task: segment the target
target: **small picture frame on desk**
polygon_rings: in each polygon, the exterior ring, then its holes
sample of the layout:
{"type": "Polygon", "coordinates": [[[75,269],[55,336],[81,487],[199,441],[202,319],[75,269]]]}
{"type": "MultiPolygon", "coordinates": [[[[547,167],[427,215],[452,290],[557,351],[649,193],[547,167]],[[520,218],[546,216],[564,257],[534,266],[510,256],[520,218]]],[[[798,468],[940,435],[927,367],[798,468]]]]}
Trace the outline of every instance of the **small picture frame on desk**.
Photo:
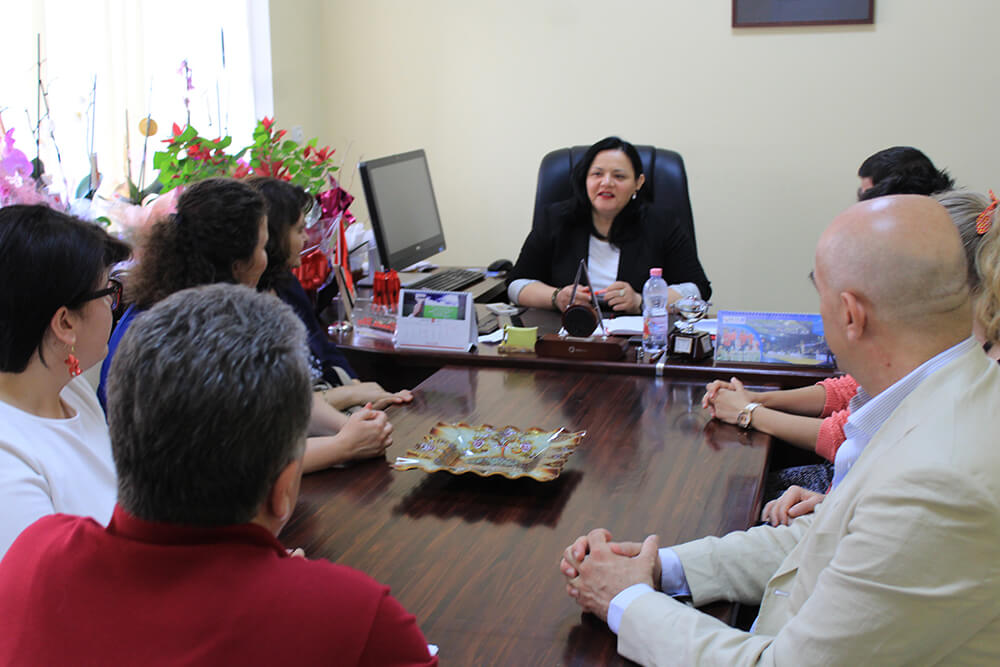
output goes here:
{"type": "Polygon", "coordinates": [[[469,351],[478,341],[478,330],[472,296],[465,292],[401,289],[399,295],[399,308],[396,326],[396,347],[410,348],[469,351]]]}
{"type": "Polygon", "coordinates": [[[732,0],[732,28],[801,26],[874,24],[874,0],[732,0]]]}
{"type": "Polygon", "coordinates": [[[822,320],[819,314],[730,311],[719,311],[715,355],[715,363],[763,365],[791,365],[821,367],[835,367],[835,359],[825,341],[822,320]]]}

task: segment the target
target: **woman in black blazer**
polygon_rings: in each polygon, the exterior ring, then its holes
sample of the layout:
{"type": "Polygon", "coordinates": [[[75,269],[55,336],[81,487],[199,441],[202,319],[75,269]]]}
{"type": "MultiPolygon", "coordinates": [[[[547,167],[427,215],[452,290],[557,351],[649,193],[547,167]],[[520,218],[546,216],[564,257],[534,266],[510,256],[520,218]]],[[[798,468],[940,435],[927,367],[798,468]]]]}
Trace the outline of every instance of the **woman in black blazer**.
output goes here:
{"type": "MultiPolygon", "coordinates": [[[[670,288],[670,303],[687,295],[709,298],[711,287],[698,259],[694,244],[670,210],[648,206],[640,193],[645,179],[639,154],[632,145],[616,137],[609,137],[591,146],[573,170],[574,198],[546,207],[523,245],[517,261],[507,278],[511,300],[521,305],[563,310],[567,308],[580,259],[587,259],[592,286],[612,310],[624,313],[641,313],[641,291],[652,267],[660,267],[670,288]]],[[[577,291],[576,303],[590,303],[590,291],[582,288],[577,291]]]]}

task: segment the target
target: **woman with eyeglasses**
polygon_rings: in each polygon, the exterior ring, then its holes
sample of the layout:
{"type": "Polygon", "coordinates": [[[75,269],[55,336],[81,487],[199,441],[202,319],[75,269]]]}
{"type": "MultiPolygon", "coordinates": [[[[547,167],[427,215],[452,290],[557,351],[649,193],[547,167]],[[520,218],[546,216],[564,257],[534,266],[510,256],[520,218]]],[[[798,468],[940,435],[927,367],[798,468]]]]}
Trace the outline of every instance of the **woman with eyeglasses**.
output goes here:
{"type": "Polygon", "coordinates": [[[40,517],[56,512],[88,516],[107,524],[118,492],[106,420],[92,388],[81,373],[99,362],[106,355],[113,311],[121,295],[121,284],[109,278],[109,267],[127,258],[131,249],[96,226],[43,206],[14,206],[0,208],[0,509],[0,557],[21,531],[40,517]]]}

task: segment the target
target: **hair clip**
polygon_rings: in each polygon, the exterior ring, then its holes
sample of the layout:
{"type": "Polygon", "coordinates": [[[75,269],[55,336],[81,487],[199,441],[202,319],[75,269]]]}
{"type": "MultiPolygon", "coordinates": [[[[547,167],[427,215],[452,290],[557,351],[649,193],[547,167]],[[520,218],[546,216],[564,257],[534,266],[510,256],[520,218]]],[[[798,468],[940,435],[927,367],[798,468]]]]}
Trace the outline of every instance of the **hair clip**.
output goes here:
{"type": "Polygon", "coordinates": [[[985,209],[976,219],[976,233],[981,236],[985,234],[990,230],[995,212],[998,206],[998,200],[992,189],[989,192],[991,203],[985,209]]]}

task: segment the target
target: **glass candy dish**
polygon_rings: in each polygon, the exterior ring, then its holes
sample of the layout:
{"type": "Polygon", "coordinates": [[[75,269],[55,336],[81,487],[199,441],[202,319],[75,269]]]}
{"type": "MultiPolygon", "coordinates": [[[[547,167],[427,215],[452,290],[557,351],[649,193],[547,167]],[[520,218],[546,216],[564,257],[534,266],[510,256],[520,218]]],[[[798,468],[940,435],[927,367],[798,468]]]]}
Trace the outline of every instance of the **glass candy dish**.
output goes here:
{"type": "Polygon", "coordinates": [[[554,431],[546,431],[536,428],[524,430],[511,426],[500,428],[489,425],[471,426],[463,423],[451,424],[439,422],[422,441],[395,460],[393,467],[398,470],[419,469],[429,472],[444,471],[454,474],[472,473],[481,476],[501,475],[510,479],[528,477],[541,482],[552,480],[559,476],[565,463],[587,432],[571,432],[561,428],[554,431]]]}

